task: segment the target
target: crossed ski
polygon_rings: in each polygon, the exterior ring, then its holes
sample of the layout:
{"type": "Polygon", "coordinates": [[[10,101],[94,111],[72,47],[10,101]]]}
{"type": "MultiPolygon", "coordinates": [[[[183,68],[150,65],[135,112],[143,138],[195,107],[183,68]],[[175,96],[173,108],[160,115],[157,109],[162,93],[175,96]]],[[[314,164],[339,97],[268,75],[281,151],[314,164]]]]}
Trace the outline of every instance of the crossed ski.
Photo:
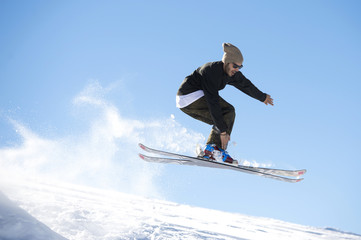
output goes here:
{"type": "Polygon", "coordinates": [[[170,157],[172,158],[162,157],[157,157],[149,156],[142,154],[138,154],[142,159],[149,162],[166,163],[173,163],[187,165],[193,165],[207,167],[229,169],[247,173],[261,176],[282,181],[287,182],[293,183],[302,181],[304,179],[299,177],[306,173],[306,169],[298,170],[287,170],[281,169],[265,168],[239,165],[237,166],[225,163],[214,161],[210,161],[207,159],[195,157],[188,156],[170,152],[154,149],[148,147],[140,143],[139,142],[139,146],[145,151],[156,154],[170,157]],[[288,178],[290,177],[296,177],[294,178],[288,178]]]}

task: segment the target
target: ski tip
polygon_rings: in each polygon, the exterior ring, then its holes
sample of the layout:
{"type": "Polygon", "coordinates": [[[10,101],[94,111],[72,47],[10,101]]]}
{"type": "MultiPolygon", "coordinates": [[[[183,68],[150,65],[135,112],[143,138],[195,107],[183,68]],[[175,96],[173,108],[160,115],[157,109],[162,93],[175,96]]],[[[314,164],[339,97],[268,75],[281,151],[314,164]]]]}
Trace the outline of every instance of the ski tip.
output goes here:
{"type": "Polygon", "coordinates": [[[139,157],[144,160],[145,158],[145,156],[144,155],[139,153],[139,157]]]}
{"type": "Polygon", "coordinates": [[[302,175],[306,173],[308,171],[305,169],[298,171],[298,175],[302,175]]]}
{"type": "Polygon", "coordinates": [[[143,149],[144,151],[145,147],[142,143],[137,144],[139,145],[139,147],[143,149]]]}
{"type": "Polygon", "coordinates": [[[301,179],[298,179],[294,182],[300,182],[305,179],[303,178],[299,178],[301,179]]]}

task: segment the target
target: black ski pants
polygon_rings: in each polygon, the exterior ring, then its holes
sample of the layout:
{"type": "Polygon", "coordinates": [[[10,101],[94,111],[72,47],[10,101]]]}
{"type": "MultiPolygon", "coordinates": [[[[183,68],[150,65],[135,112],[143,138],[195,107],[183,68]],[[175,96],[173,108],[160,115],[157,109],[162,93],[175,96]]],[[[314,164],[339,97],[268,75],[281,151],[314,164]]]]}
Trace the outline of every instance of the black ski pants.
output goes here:
{"type": "MultiPolygon", "coordinates": [[[[221,143],[220,134],[219,130],[215,127],[214,122],[211,116],[205,97],[204,96],[187,106],[180,109],[185,113],[190,116],[196,119],[213,126],[213,127],[207,141],[207,144],[216,144],[221,149],[221,143]]],[[[219,101],[221,108],[224,120],[228,127],[227,134],[231,135],[232,130],[235,119],[235,111],[234,107],[223,99],[224,98],[219,97],[219,101]]]]}

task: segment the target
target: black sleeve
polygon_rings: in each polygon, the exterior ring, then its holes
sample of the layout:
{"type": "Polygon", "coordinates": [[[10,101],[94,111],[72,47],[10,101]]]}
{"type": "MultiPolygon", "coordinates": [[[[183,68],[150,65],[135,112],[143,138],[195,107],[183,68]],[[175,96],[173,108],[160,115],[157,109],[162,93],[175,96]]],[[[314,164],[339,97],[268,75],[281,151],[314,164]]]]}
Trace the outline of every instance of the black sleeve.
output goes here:
{"type": "Polygon", "coordinates": [[[231,82],[229,82],[229,84],[235,87],[243,92],[248,95],[262,102],[264,102],[266,98],[267,94],[262,92],[248,79],[240,72],[237,72],[234,77],[233,77],[231,82]]]}
{"type": "Polygon", "coordinates": [[[215,125],[220,131],[221,132],[225,132],[228,128],[223,118],[221,107],[219,103],[218,83],[218,79],[217,74],[212,73],[208,68],[208,72],[207,70],[203,72],[202,76],[203,76],[201,83],[205,98],[209,108],[211,116],[215,125]]]}

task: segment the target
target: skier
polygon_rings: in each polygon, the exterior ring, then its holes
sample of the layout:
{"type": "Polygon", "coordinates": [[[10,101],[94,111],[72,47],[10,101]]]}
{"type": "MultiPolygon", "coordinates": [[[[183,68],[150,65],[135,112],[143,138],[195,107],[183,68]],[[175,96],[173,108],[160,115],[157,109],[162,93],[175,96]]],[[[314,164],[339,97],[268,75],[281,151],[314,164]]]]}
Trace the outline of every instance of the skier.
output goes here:
{"type": "Polygon", "coordinates": [[[239,70],[243,67],[243,56],[240,50],[235,46],[229,43],[223,43],[223,47],[224,53],[222,61],[210,62],[205,64],[197,69],[190,75],[185,78],[180,87],[177,93],[176,100],[177,107],[190,116],[201,121],[213,126],[207,141],[205,149],[198,156],[212,160],[216,160],[238,165],[237,161],[232,159],[226,151],[232,130],[235,118],[235,111],[234,107],[219,96],[219,90],[221,90],[228,84],[233,86],[250,96],[268,105],[269,104],[273,106],[273,100],[270,95],[264,93],[254,86],[251,81],[246,78],[239,70]]]}

